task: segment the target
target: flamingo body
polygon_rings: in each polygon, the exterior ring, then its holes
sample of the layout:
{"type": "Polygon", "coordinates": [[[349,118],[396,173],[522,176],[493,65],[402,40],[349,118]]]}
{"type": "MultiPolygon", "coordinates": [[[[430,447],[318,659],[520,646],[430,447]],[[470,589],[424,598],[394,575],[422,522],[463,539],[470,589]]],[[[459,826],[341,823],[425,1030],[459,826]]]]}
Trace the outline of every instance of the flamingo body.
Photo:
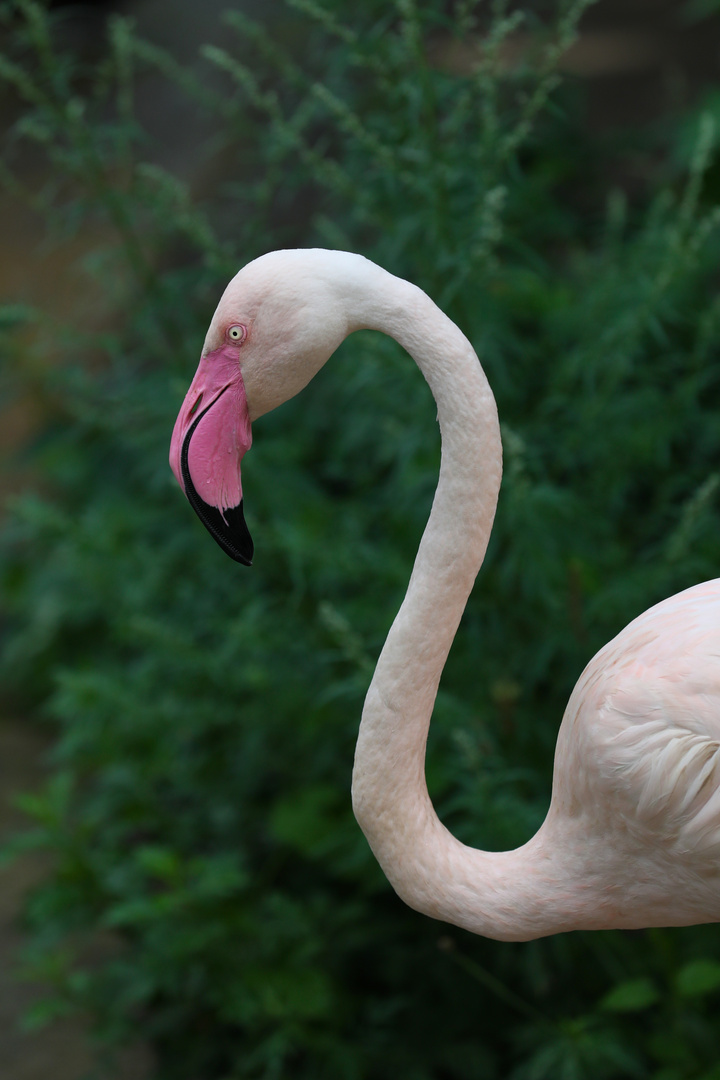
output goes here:
{"type": "Polygon", "coordinates": [[[226,289],[210,326],[199,367],[176,422],[169,455],[176,477],[217,542],[237,561],[250,563],[253,546],[243,516],[239,464],[251,441],[251,421],[303,389],[349,332],[366,327],[392,334],[416,360],[437,402],[443,452],[438,486],[405,597],[377,663],[363,711],[353,773],[353,807],[369,843],[398,894],[417,910],[493,938],[521,941],[570,929],[683,925],[720,920],[720,579],[703,583],[666,600],[636,618],[589,662],[572,694],[558,735],[550,810],[535,837],[513,852],[487,852],[460,844],[439,821],[427,793],[424,772],[426,738],[441,673],[489,540],[500,485],[502,452],[495,402],[476,354],[460,330],[418,288],[347,252],[313,250],[271,252],[243,268],[226,289]]]}
{"type": "Polygon", "coordinates": [[[720,580],[710,581],[695,586],[646,610],[598,652],[581,675],[569,701],[558,736],[551,807],[539,834],[548,844],[571,851],[582,892],[592,884],[597,894],[594,907],[598,927],[686,924],[720,920],[720,580]]]}

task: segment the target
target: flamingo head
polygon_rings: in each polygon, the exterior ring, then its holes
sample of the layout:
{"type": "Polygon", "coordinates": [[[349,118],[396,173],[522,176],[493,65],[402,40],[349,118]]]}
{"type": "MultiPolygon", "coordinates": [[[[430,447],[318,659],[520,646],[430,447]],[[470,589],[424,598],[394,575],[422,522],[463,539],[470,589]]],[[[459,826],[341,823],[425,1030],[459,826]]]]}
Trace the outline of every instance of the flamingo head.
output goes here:
{"type": "Polygon", "coordinates": [[[245,266],[228,285],[213,316],[195,376],[174,425],[170,451],[170,466],[193,508],[218,543],[232,559],[250,566],[254,545],[244,519],[240,464],[252,441],[251,422],[301,391],[352,329],[347,304],[360,264],[372,265],[360,257],[341,252],[301,250],[272,252],[245,266]]]}

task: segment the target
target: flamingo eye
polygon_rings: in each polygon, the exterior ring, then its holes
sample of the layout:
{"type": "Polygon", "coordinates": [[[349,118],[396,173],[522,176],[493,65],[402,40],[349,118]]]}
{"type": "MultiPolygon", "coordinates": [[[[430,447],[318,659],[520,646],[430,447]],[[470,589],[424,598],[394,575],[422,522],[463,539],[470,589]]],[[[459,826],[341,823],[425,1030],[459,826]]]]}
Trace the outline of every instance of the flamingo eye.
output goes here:
{"type": "Polygon", "coordinates": [[[247,328],[242,324],[234,324],[227,331],[227,338],[234,344],[242,344],[245,340],[247,336],[247,328]]]}

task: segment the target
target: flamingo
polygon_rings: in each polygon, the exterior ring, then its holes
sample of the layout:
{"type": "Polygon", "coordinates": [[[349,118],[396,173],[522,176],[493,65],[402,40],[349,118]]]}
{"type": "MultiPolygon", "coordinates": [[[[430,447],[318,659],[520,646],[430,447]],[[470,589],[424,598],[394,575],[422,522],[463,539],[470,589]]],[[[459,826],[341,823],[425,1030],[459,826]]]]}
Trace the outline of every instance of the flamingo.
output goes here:
{"type": "Polygon", "coordinates": [[[442,449],[438,486],[404,599],[381,652],[363,707],[351,787],[355,815],[376,857],[399,896],[417,911],[491,938],[518,942],[569,930],[687,925],[720,920],[720,578],[693,586],[642,613],[589,662],[570,697],[558,734],[550,808],[536,835],[514,851],[488,852],[461,844],[440,821],[429,798],[424,773],[426,739],[441,673],[488,543],[500,488],[502,451],[495,400],[471,343],[422,290],[356,254],[316,249],[275,251],[248,263],[230,282],[211,321],[199,365],[176,422],[171,443],[170,464],[189,501],[220,546],[235,560],[250,565],[254,547],[244,519],[239,463],[251,444],[251,423],[303,389],[348,334],[365,327],[394,336],[418,364],[437,403],[442,449]]]}

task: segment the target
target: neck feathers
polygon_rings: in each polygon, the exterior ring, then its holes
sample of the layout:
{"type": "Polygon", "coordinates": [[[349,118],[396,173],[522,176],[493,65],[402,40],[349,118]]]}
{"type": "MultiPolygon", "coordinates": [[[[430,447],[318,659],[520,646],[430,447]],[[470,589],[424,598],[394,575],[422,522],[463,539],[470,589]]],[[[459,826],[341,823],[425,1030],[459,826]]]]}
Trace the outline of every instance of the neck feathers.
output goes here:
{"type": "Polygon", "coordinates": [[[534,842],[517,852],[488,853],[465,847],[450,834],[437,817],[427,791],[424,768],[427,734],[440,678],[469,595],[485,554],[495,513],[501,475],[501,442],[494,398],[473,348],[456,326],[418,288],[382,273],[357,324],[387,332],[408,350],[426,378],[437,404],[442,443],[440,476],[429,520],[421,541],[405,599],[389,633],[367,695],[357,745],[353,781],[353,803],[357,819],[388,878],[404,901],[424,913],[490,936],[517,940],[548,932],[537,923],[543,916],[536,904],[523,905],[520,881],[534,842]]]}

